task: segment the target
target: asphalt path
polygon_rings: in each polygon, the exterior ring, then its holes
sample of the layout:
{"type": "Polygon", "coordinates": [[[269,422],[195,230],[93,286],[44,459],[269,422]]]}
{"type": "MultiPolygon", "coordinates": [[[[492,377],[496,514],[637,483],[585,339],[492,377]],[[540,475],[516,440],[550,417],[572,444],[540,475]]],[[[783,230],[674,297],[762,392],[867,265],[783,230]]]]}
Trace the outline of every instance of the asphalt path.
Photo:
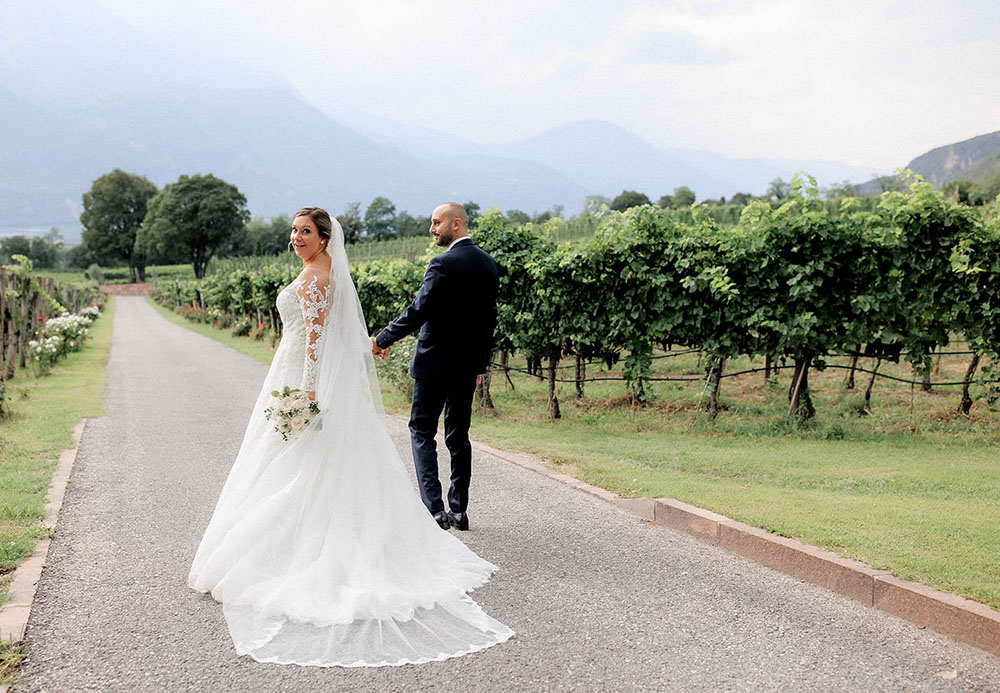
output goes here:
{"type": "MultiPolygon", "coordinates": [[[[218,603],[185,587],[189,565],[234,457],[266,367],[215,342],[165,321],[140,297],[118,297],[108,371],[107,416],[88,422],[28,627],[22,676],[14,690],[33,691],[419,691],[592,691],[621,690],[730,691],[1000,691],[1000,659],[669,530],[650,525],[594,497],[487,454],[475,455],[470,515],[474,529],[459,536],[478,553],[500,567],[489,584],[473,593],[488,613],[517,631],[511,641],[462,658],[415,666],[360,669],[327,669],[263,664],[235,655],[218,603]]],[[[409,460],[405,422],[388,418],[395,441],[409,460]]]]}

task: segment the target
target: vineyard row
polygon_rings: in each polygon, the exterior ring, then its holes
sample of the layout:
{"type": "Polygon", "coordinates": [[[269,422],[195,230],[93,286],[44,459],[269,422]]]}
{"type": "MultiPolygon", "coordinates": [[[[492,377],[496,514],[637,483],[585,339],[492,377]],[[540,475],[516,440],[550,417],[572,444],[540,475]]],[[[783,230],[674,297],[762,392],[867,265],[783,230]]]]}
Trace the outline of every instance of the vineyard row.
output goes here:
{"type": "MultiPolygon", "coordinates": [[[[555,244],[546,226],[513,225],[496,211],[479,218],[472,238],[499,262],[501,273],[496,344],[502,363],[512,352],[546,362],[550,413],[557,417],[556,375],[561,359],[576,355],[580,364],[597,359],[621,362],[631,397],[639,403],[648,399],[653,346],[679,345],[702,349],[707,355],[708,402],[711,410],[727,360],[740,356],[793,363],[788,416],[811,417],[814,411],[809,391],[809,371],[825,368],[825,353],[861,352],[881,360],[904,355],[919,379],[928,376],[934,354],[959,334],[974,354],[966,380],[971,380],[981,362],[985,381],[994,381],[1000,340],[1000,219],[947,200],[933,186],[914,179],[907,190],[884,193],[876,205],[865,208],[848,199],[836,210],[819,201],[815,191],[797,186],[793,197],[778,208],[751,202],[735,226],[723,228],[696,209],[689,219],[649,205],[606,215],[593,237],[568,244],[555,244]]],[[[276,265],[211,277],[200,282],[161,282],[154,288],[157,299],[198,319],[261,337],[280,337],[274,309],[276,294],[292,277],[290,268],[276,265]]],[[[396,260],[365,263],[351,269],[371,331],[396,318],[418,290],[427,258],[414,262],[396,260]]],[[[987,393],[992,406],[997,402],[995,387],[987,393]]]]}

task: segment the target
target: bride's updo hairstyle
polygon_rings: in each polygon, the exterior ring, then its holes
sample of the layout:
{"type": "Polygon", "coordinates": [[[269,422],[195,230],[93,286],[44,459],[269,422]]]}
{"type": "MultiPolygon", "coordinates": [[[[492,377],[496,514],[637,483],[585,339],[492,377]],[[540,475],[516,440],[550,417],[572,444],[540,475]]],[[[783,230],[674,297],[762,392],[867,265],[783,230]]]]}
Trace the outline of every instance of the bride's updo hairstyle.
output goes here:
{"type": "Polygon", "coordinates": [[[293,217],[293,220],[301,216],[308,216],[316,225],[318,234],[323,241],[324,251],[332,238],[332,223],[330,215],[326,210],[313,206],[301,208],[293,217]]]}

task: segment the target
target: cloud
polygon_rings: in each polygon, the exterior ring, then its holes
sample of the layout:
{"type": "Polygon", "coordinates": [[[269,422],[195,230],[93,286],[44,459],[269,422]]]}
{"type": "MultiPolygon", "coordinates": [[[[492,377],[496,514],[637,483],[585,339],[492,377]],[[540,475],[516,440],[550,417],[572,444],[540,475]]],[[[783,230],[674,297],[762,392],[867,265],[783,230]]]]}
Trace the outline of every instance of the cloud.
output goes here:
{"type": "Polygon", "coordinates": [[[946,8],[931,0],[842,0],[838,3],[782,0],[688,0],[609,3],[598,0],[499,3],[420,0],[373,0],[363,3],[290,0],[176,0],[171,2],[102,1],[106,7],[145,30],[281,77],[318,105],[332,111],[345,107],[486,141],[525,137],[569,120],[610,119],[660,145],[702,147],[734,155],[833,159],[885,168],[897,165],[931,147],[1000,128],[1000,83],[993,77],[1000,69],[1000,23],[991,3],[962,2],[946,8]]]}

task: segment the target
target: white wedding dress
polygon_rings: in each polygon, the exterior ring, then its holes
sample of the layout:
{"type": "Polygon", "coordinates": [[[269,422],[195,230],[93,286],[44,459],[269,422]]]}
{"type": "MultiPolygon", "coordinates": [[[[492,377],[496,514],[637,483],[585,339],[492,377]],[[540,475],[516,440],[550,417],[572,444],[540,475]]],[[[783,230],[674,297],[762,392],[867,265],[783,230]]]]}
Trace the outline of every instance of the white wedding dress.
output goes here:
{"type": "Polygon", "coordinates": [[[280,293],[276,302],[285,331],[258,398],[240,449],[192,565],[187,584],[221,602],[236,650],[259,661],[320,666],[380,666],[435,661],[470,653],[507,640],[514,632],[482,611],[467,593],[486,582],[495,568],[437,525],[418,497],[385,426],[368,337],[344,254],[342,231],[334,221],[333,264],[329,277],[306,271],[280,293]],[[285,442],[263,415],[273,391],[286,385],[314,391],[322,413],[292,440],[285,442]]]}

